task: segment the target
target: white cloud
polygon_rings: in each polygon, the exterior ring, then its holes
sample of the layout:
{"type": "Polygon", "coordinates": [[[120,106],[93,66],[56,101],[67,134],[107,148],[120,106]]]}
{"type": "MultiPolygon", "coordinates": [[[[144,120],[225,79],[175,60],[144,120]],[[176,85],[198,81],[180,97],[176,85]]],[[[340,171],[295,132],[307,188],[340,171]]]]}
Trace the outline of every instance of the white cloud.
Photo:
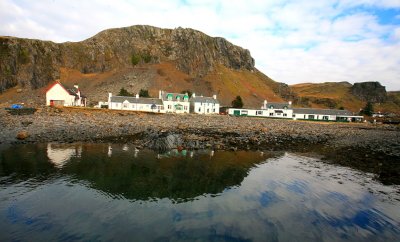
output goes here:
{"type": "MultiPolygon", "coordinates": [[[[232,42],[250,50],[256,61],[256,67],[276,80],[287,83],[337,81],[379,81],[391,90],[400,90],[400,55],[398,51],[400,43],[400,26],[379,24],[379,16],[358,7],[381,8],[400,8],[400,0],[362,0],[358,1],[344,0],[326,0],[320,1],[298,0],[273,1],[249,0],[211,0],[207,1],[199,0],[143,1],[125,0],[116,2],[111,0],[91,1],[76,1],[54,0],[31,1],[23,0],[18,1],[2,0],[0,4],[0,35],[4,35],[51,40],[58,42],[69,41],[79,41],[90,37],[104,29],[142,24],[152,25],[165,28],[188,27],[199,30],[209,35],[225,37],[232,42]]],[[[393,20],[400,17],[393,15],[393,20]]]]}

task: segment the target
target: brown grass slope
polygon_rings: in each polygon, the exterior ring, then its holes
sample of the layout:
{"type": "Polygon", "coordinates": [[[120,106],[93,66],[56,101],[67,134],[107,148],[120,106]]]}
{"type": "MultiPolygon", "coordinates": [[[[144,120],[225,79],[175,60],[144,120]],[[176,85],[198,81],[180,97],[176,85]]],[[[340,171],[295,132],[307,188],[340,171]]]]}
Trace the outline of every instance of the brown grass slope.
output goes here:
{"type": "MultiPolygon", "coordinates": [[[[352,84],[345,82],[327,82],[323,83],[305,83],[293,85],[290,86],[293,92],[298,95],[298,99],[297,106],[308,106],[318,108],[338,108],[342,107],[349,110],[356,112],[365,107],[366,103],[353,95],[351,91],[352,84]]],[[[388,100],[384,103],[374,104],[374,111],[389,112],[400,113],[400,92],[388,92],[388,100]]]]}

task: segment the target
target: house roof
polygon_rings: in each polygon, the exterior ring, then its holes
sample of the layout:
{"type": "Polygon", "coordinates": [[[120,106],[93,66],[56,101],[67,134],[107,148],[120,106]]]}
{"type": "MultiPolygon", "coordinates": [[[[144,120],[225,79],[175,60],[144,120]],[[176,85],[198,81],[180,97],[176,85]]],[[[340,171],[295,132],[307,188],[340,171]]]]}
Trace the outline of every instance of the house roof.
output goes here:
{"type": "Polygon", "coordinates": [[[157,98],[145,98],[141,97],[137,98],[136,97],[120,96],[112,96],[111,98],[111,102],[117,102],[121,103],[125,101],[127,101],[130,103],[144,104],[148,104],[163,105],[162,100],[157,98]]]}
{"type": "Polygon", "coordinates": [[[166,100],[168,96],[172,95],[173,98],[171,99],[176,100],[177,98],[178,96],[182,101],[185,95],[186,96],[189,98],[190,97],[186,94],[176,93],[172,93],[164,92],[162,95],[162,99],[165,100],[166,100]]]}
{"type": "Polygon", "coordinates": [[[292,106],[288,104],[290,103],[282,103],[268,102],[267,104],[267,108],[269,108],[272,104],[274,110],[275,109],[284,109],[285,107],[289,108],[292,106]]]}
{"type": "MultiPolygon", "coordinates": [[[[56,81],[49,86],[46,91],[47,92],[51,89],[57,84],[59,84],[68,94],[73,96],[78,97],[78,90],[80,91],[79,89],[75,88],[76,87],[70,88],[64,85],[59,81],[58,80],[56,81]]],[[[82,91],[80,94],[81,97],[86,98],[86,96],[82,94],[82,91]]]]}
{"type": "Polygon", "coordinates": [[[192,102],[208,103],[212,103],[217,104],[220,102],[218,100],[213,98],[214,97],[210,97],[194,96],[196,97],[191,97],[189,101],[192,102]]]}
{"type": "Polygon", "coordinates": [[[328,109],[323,109],[305,108],[294,108],[293,111],[293,113],[298,114],[311,114],[330,115],[347,116],[353,116],[353,113],[347,110],[328,109]]]}

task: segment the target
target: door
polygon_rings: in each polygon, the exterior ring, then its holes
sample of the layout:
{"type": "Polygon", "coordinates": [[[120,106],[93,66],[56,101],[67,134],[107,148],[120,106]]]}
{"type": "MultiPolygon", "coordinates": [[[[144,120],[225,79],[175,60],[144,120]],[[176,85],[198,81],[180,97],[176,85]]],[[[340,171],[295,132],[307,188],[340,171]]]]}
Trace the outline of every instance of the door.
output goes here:
{"type": "Polygon", "coordinates": [[[236,116],[240,116],[240,110],[234,110],[234,113],[232,113],[236,116]]]}

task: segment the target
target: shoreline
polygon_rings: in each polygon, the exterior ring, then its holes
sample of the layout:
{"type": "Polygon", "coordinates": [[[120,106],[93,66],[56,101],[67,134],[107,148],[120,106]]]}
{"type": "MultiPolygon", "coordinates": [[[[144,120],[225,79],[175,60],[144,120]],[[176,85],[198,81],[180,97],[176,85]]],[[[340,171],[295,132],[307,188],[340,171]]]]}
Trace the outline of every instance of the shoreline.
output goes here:
{"type": "Polygon", "coordinates": [[[379,175],[379,179],[388,184],[400,184],[400,125],[379,125],[367,123],[333,123],[246,117],[233,117],[225,115],[213,115],[207,116],[195,114],[157,114],[115,110],[92,109],[82,108],[56,108],[44,107],[38,109],[36,113],[29,115],[11,115],[3,109],[0,110],[0,144],[8,144],[45,143],[52,142],[59,143],[92,142],[133,143],[138,149],[147,148],[161,150],[173,148],[228,150],[283,150],[314,153],[323,156],[322,160],[356,168],[368,172],[372,172],[379,175]],[[23,132],[21,141],[15,137],[23,132]]]}

